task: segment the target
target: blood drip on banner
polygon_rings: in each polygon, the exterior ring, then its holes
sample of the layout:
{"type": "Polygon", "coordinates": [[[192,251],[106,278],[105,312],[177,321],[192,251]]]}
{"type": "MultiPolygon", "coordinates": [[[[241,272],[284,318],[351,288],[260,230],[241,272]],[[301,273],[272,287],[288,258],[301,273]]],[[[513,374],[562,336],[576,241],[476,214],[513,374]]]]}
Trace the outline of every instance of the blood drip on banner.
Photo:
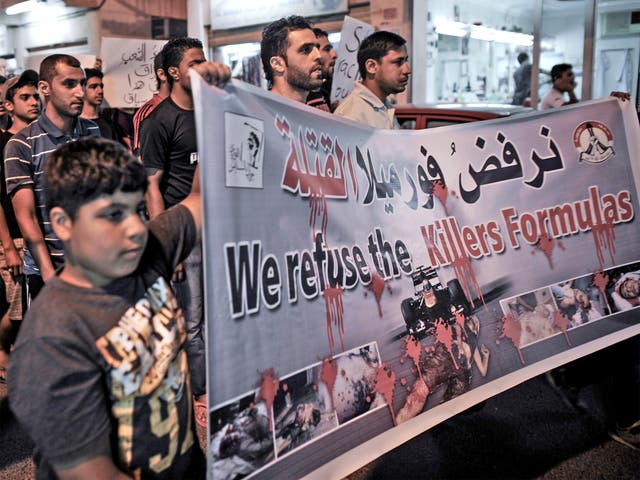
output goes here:
{"type": "Polygon", "coordinates": [[[395,414],[393,410],[393,401],[396,378],[396,373],[384,364],[376,368],[375,386],[373,392],[383,396],[389,408],[392,418],[393,424],[397,425],[395,414]]]}
{"type": "MultiPolygon", "coordinates": [[[[543,252],[547,258],[551,269],[555,268],[554,267],[552,257],[553,251],[555,247],[555,240],[547,235],[546,232],[543,231],[535,245],[535,248],[543,252]]],[[[558,242],[558,247],[564,249],[564,247],[561,242],[558,242]]],[[[531,253],[534,254],[535,250],[531,253]]]]}
{"type": "Polygon", "coordinates": [[[520,340],[522,328],[519,322],[515,319],[511,313],[501,318],[502,324],[501,332],[499,332],[500,337],[496,340],[496,344],[500,344],[500,338],[508,338],[513,344],[517,350],[519,356],[522,364],[525,364],[524,358],[521,351],[520,344],[520,340]]]}
{"type": "Polygon", "coordinates": [[[553,311],[553,327],[557,328],[562,331],[568,344],[571,348],[572,345],[567,332],[569,324],[569,320],[567,316],[558,310],[553,311]]]}
{"type": "Polygon", "coordinates": [[[321,217],[321,223],[320,228],[323,238],[327,238],[327,230],[328,220],[327,203],[325,195],[321,192],[316,193],[311,193],[309,197],[310,214],[309,223],[312,233],[312,241],[315,241],[316,230],[315,228],[316,222],[319,216],[321,217]]]}
{"type": "Polygon", "coordinates": [[[448,188],[441,180],[437,180],[433,182],[433,193],[435,197],[439,200],[445,211],[447,218],[449,215],[448,210],[446,204],[448,193],[448,188]]]}
{"type": "Polygon", "coordinates": [[[324,382],[328,389],[332,404],[332,409],[334,408],[333,403],[333,391],[338,372],[336,363],[331,358],[325,358],[322,362],[321,372],[320,376],[320,380],[324,382]]]}
{"type": "Polygon", "coordinates": [[[615,238],[614,225],[612,221],[609,221],[603,224],[594,225],[592,228],[592,232],[594,239],[596,249],[597,257],[601,267],[604,266],[604,256],[603,249],[608,249],[612,264],[615,264],[614,254],[615,256],[615,238]]]}
{"type": "MultiPolygon", "coordinates": [[[[383,313],[381,305],[381,299],[385,289],[385,282],[383,278],[375,271],[372,275],[372,280],[368,288],[373,294],[378,306],[378,311],[380,319],[383,317],[383,313]]],[[[391,293],[392,290],[390,286],[387,286],[387,290],[391,293]]],[[[364,292],[365,298],[367,295],[367,291],[364,292]]]]}
{"type": "Polygon", "coordinates": [[[326,321],[330,352],[333,356],[335,342],[333,334],[333,325],[336,325],[340,341],[341,351],[345,351],[344,342],[344,317],[343,288],[338,286],[339,287],[328,287],[324,290],[323,295],[325,300],[326,314],[326,321]]]}
{"type": "Polygon", "coordinates": [[[405,357],[410,358],[413,362],[417,370],[419,376],[421,380],[423,380],[422,373],[419,364],[422,351],[421,344],[418,340],[411,336],[407,336],[405,340],[405,346],[404,344],[405,352],[405,357]]]}
{"type": "Polygon", "coordinates": [[[455,356],[453,350],[453,338],[452,329],[448,328],[444,321],[440,319],[436,324],[435,337],[438,342],[442,343],[449,353],[456,369],[460,368],[459,367],[456,361],[455,356]]]}
{"type": "Polygon", "coordinates": [[[471,294],[471,286],[473,286],[478,298],[486,307],[479,283],[478,282],[472,267],[470,259],[466,253],[458,256],[456,252],[455,258],[451,263],[456,277],[460,283],[463,290],[470,302],[472,307],[475,307],[473,299],[474,298],[471,294]]]}
{"type": "Polygon", "coordinates": [[[270,431],[274,422],[273,415],[273,404],[280,385],[279,379],[275,374],[274,369],[272,368],[259,373],[262,379],[259,392],[258,398],[264,400],[270,419],[270,431]]]}

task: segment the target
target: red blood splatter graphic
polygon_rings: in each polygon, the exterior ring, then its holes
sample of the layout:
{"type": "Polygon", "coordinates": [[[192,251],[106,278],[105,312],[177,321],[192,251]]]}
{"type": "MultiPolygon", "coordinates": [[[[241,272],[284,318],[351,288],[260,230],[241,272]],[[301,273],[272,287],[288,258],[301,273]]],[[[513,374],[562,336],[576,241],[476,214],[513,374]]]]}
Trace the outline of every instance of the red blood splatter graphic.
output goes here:
{"type": "Polygon", "coordinates": [[[615,233],[613,227],[613,221],[609,221],[603,224],[595,225],[592,228],[597,256],[601,267],[604,266],[604,255],[603,250],[607,249],[609,252],[611,263],[615,265],[614,253],[615,255],[615,233]]]}
{"type": "Polygon", "coordinates": [[[344,320],[343,322],[344,306],[342,296],[343,288],[338,286],[339,287],[329,287],[324,290],[323,295],[325,300],[327,333],[328,335],[330,352],[333,356],[334,350],[334,346],[333,325],[336,325],[340,341],[341,351],[345,351],[344,342],[344,320]]]}
{"type": "Polygon", "coordinates": [[[433,184],[433,191],[434,195],[440,202],[444,208],[447,216],[449,215],[447,210],[446,203],[448,193],[448,189],[441,180],[436,180],[433,184]]]}
{"type": "Polygon", "coordinates": [[[312,241],[315,240],[315,225],[318,217],[321,216],[321,222],[320,231],[325,239],[328,235],[326,234],[328,221],[327,203],[325,195],[321,193],[314,193],[310,194],[309,199],[310,213],[309,224],[311,228],[312,236],[312,241]]]}
{"type": "Polygon", "coordinates": [[[567,316],[559,311],[560,310],[555,310],[553,314],[553,327],[557,328],[562,331],[569,346],[573,346],[572,345],[567,332],[569,323],[569,320],[567,316]]]}
{"type": "Polygon", "coordinates": [[[466,318],[462,310],[455,312],[456,323],[460,326],[461,329],[464,329],[465,325],[466,318]]]}
{"type": "Polygon", "coordinates": [[[519,322],[514,318],[512,314],[508,314],[501,318],[502,324],[502,331],[499,338],[508,338],[513,344],[516,348],[522,364],[526,364],[525,363],[520,347],[521,326],[519,322]]]}
{"type": "Polygon", "coordinates": [[[341,373],[341,376],[346,377],[346,372],[343,368],[340,373],[341,373]]]}
{"type": "Polygon", "coordinates": [[[543,252],[546,256],[548,260],[551,269],[555,268],[553,265],[552,255],[554,247],[555,242],[553,238],[549,237],[544,231],[540,236],[537,242],[536,241],[535,247],[543,252]]]}
{"type": "Polygon", "coordinates": [[[351,151],[349,148],[347,151],[347,161],[348,169],[355,198],[357,199],[358,195],[358,185],[356,179],[351,156],[351,151]]]}
{"type": "Polygon", "coordinates": [[[610,279],[609,275],[602,271],[598,271],[594,273],[594,275],[591,284],[599,289],[601,293],[603,298],[604,298],[608,308],[611,310],[611,307],[605,290],[608,283],[610,279]]]}
{"type": "MultiPolygon", "coordinates": [[[[420,377],[422,380],[422,374],[419,365],[422,350],[421,347],[421,342],[410,336],[405,339],[405,357],[410,358],[413,362],[417,370],[420,377]]],[[[405,359],[403,358],[401,361],[405,359]]]]}
{"type": "Polygon", "coordinates": [[[460,368],[459,367],[456,361],[453,351],[453,337],[452,332],[443,321],[440,320],[436,322],[436,330],[435,335],[436,341],[442,343],[450,354],[453,362],[456,369],[460,368]]]}
{"type": "Polygon", "coordinates": [[[392,405],[395,387],[396,375],[384,362],[382,365],[376,368],[376,377],[373,392],[383,396],[389,408],[394,425],[397,425],[394,411],[392,405]]]}
{"type": "Polygon", "coordinates": [[[262,372],[258,371],[258,373],[262,379],[258,396],[261,399],[265,401],[270,418],[270,430],[272,429],[273,421],[273,416],[272,409],[275,398],[279,388],[279,379],[275,374],[274,368],[271,368],[262,372]]]}
{"type": "Polygon", "coordinates": [[[486,306],[482,293],[471,264],[471,260],[466,253],[460,257],[456,256],[456,257],[451,264],[455,272],[455,276],[459,281],[466,296],[469,300],[472,306],[474,306],[473,297],[471,293],[471,285],[473,285],[475,292],[482,303],[486,306]]]}
{"type": "MultiPolygon", "coordinates": [[[[327,387],[329,391],[330,395],[333,404],[333,390],[337,376],[337,364],[331,358],[323,359],[321,369],[320,380],[324,382],[327,387]]],[[[342,373],[344,377],[344,369],[342,373]]]]}
{"type": "Polygon", "coordinates": [[[375,271],[372,276],[372,280],[369,288],[373,293],[378,306],[379,317],[382,318],[383,314],[381,304],[381,298],[385,288],[385,281],[375,271]]]}

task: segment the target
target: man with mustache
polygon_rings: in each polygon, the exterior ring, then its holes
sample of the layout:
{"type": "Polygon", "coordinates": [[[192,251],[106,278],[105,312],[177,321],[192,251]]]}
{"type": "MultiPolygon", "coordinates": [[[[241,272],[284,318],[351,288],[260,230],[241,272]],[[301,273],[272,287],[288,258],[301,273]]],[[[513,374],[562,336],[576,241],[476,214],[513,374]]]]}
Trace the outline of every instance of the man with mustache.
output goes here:
{"type": "Polygon", "coordinates": [[[322,87],[323,81],[321,58],[318,40],[310,24],[302,17],[293,15],[273,22],[264,29],[261,44],[261,57],[269,90],[277,94],[299,102],[306,103],[309,92],[318,90],[322,87]]]}
{"type": "Polygon", "coordinates": [[[332,106],[330,98],[333,74],[337,57],[337,53],[329,40],[327,32],[319,28],[312,28],[319,43],[319,47],[321,60],[323,83],[319,90],[310,92],[306,100],[307,105],[329,112],[333,111],[337,105],[337,101],[332,106]]]}
{"type": "Polygon", "coordinates": [[[45,107],[39,118],[14,135],[8,142],[5,148],[4,164],[7,193],[11,198],[17,221],[25,241],[24,258],[25,289],[22,302],[28,305],[46,282],[53,277],[55,272],[65,261],[61,243],[53,231],[45,207],[45,200],[42,185],[42,172],[50,154],[57,146],[88,136],[100,136],[99,128],[94,122],[79,117],[83,109],[85,77],[80,63],[75,57],[64,54],[55,54],[47,57],[40,64],[38,91],[45,99],[45,107]]]}
{"type": "Polygon", "coordinates": [[[389,95],[403,92],[407,85],[411,71],[408,61],[406,42],[402,37],[394,33],[386,31],[378,31],[366,38],[360,45],[357,56],[361,82],[356,82],[353,90],[337,108],[335,114],[339,115],[376,128],[390,129],[399,127],[394,115],[395,110],[387,99],[389,95]]]}

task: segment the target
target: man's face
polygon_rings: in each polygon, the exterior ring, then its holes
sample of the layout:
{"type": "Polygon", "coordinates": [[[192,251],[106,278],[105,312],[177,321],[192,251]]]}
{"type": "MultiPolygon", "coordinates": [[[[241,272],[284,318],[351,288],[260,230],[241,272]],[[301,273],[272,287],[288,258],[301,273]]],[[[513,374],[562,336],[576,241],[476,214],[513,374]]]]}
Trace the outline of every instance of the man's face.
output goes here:
{"type": "Polygon", "coordinates": [[[7,110],[15,117],[26,123],[30,123],[37,118],[40,112],[40,104],[38,95],[35,86],[31,85],[26,85],[15,90],[12,101],[7,100],[6,103],[7,110]]]}
{"type": "Polygon", "coordinates": [[[375,74],[375,80],[383,94],[388,95],[403,92],[407,85],[411,71],[408,61],[408,57],[405,45],[404,46],[397,50],[390,50],[378,63],[378,68],[375,74]]]}
{"type": "Polygon", "coordinates": [[[98,77],[91,77],[86,81],[85,88],[85,102],[95,107],[99,107],[102,102],[104,97],[104,85],[102,79],[98,77]]]}
{"type": "Polygon", "coordinates": [[[308,29],[290,31],[288,35],[288,42],[289,46],[286,51],[284,60],[286,65],[284,79],[290,86],[298,90],[311,91],[318,90],[322,85],[322,71],[321,58],[318,46],[318,42],[312,30],[308,29]]]}
{"type": "MultiPolygon", "coordinates": [[[[177,81],[181,85],[183,89],[189,92],[191,91],[191,86],[190,82],[189,69],[193,66],[202,63],[206,61],[204,51],[199,48],[191,48],[185,51],[182,59],[177,68],[178,75],[179,75],[178,79],[174,76],[174,81],[177,81]]],[[[171,70],[174,67],[170,67],[171,70]]]]}
{"type": "Polygon", "coordinates": [[[620,287],[620,293],[623,298],[627,299],[631,299],[640,296],[640,282],[634,278],[629,277],[625,280],[620,287]]]}
{"type": "Polygon", "coordinates": [[[114,280],[130,274],[138,267],[148,236],[145,213],[145,204],[143,191],[129,192],[117,191],[113,194],[100,197],[87,203],[80,207],[74,220],[69,219],[70,225],[64,236],[59,234],[62,240],[67,244],[69,261],[65,267],[73,271],[75,277],[89,282],[94,286],[103,286],[114,280]]]}
{"type": "Polygon", "coordinates": [[[77,117],[81,112],[83,107],[84,93],[84,73],[82,69],[78,67],[72,67],[62,63],[58,63],[55,68],[56,74],[52,79],[50,84],[47,82],[41,82],[48,86],[47,92],[47,108],[53,108],[60,116],[77,117]]]}
{"type": "Polygon", "coordinates": [[[572,68],[563,72],[561,76],[554,81],[555,88],[562,92],[568,92],[574,89],[575,85],[575,78],[572,68]]]}
{"type": "Polygon", "coordinates": [[[327,79],[332,77],[337,57],[337,54],[334,49],[332,44],[329,41],[328,37],[324,36],[319,36],[317,40],[319,44],[319,49],[321,57],[321,61],[323,78],[327,79]]]}

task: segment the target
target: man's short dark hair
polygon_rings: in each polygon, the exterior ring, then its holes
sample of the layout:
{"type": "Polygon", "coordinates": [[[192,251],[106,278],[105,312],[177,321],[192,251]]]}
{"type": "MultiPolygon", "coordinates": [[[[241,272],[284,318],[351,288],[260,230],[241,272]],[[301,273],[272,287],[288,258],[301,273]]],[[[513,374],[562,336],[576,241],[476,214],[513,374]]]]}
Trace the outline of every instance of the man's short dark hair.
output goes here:
{"type": "Polygon", "coordinates": [[[551,72],[550,71],[552,81],[555,81],[557,79],[561,78],[564,72],[572,69],[573,68],[571,64],[565,63],[560,63],[562,64],[557,64],[552,67],[551,72]]]}
{"type": "Polygon", "coordinates": [[[39,76],[40,80],[51,84],[52,79],[56,76],[56,67],[59,62],[73,68],[81,68],[81,64],[79,60],[70,55],[64,54],[53,54],[43,59],[40,65],[39,76]]]}
{"type": "Polygon", "coordinates": [[[293,15],[288,17],[277,20],[266,26],[263,30],[261,44],[261,57],[266,79],[268,83],[268,88],[271,89],[273,82],[273,70],[270,64],[270,59],[275,56],[280,56],[284,58],[286,63],[286,51],[288,47],[288,35],[290,31],[312,29],[310,23],[301,16],[293,15]]]}
{"type": "Polygon", "coordinates": [[[318,38],[323,37],[327,37],[327,39],[329,35],[328,32],[322,29],[315,27],[312,29],[317,39],[318,38]]]}
{"type": "Polygon", "coordinates": [[[168,85],[173,86],[173,78],[168,73],[170,67],[178,67],[183,58],[186,51],[193,48],[203,49],[203,44],[199,39],[188,37],[178,37],[170,40],[166,43],[160,53],[162,60],[162,66],[166,74],[168,85]]]}
{"type": "Polygon", "coordinates": [[[161,81],[160,77],[158,75],[158,70],[163,70],[165,73],[165,78],[167,75],[165,69],[164,71],[163,61],[164,55],[163,57],[162,50],[155,55],[154,60],[154,72],[157,84],[156,88],[159,90],[160,89],[161,81]]]}
{"type": "Polygon", "coordinates": [[[528,53],[524,52],[520,52],[517,57],[517,61],[518,61],[520,65],[529,59],[529,57],[528,53]]]}
{"type": "Polygon", "coordinates": [[[372,59],[378,62],[391,50],[399,50],[406,44],[406,40],[399,35],[388,31],[377,31],[364,39],[361,44],[358,51],[357,56],[359,71],[362,78],[366,78],[366,61],[372,59]]]}
{"type": "Polygon", "coordinates": [[[99,79],[103,79],[104,75],[102,71],[98,69],[92,68],[89,68],[85,69],[85,80],[87,81],[91,78],[98,77],[99,79]]]}
{"type": "Polygon", "coordinates": [[[147,176],[143,165],[138,161],[119,143],[99,137],[87,137],[62,145],[53,152],[45,164],[44,175],[44,184],[47,212],[58,205],[74,220],[78,211],[83,205],[104,195],[110,195],[119,190],[123,192],[141,192],[145,193],[148,185],[147,176]]]}

